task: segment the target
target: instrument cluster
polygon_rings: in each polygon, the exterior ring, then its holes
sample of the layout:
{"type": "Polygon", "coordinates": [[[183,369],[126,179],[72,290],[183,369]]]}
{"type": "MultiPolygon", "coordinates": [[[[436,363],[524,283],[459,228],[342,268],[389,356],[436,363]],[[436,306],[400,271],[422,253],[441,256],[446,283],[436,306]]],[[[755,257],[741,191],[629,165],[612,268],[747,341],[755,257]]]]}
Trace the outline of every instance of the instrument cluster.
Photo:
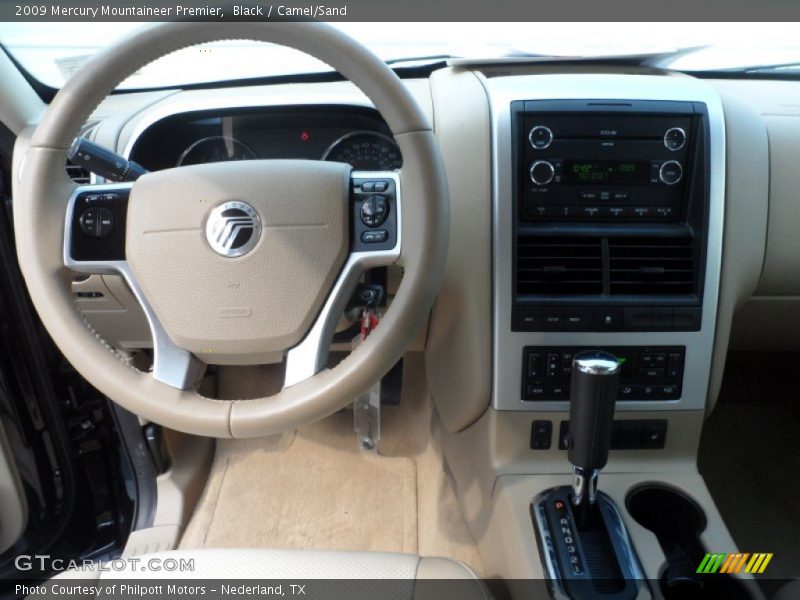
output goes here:
{"type": "Polygon", "coordinates": [[[386,125],[374,110],[360,107],[281,107],[252,109],[230,109],[179,114],[164,118],[147,128],[134,144],[129,157],[150,170],[154,170],[223,161],[265,159],[302,159],[344,162],[358,170],[375,171],[394,171],[402,167],[402,155],[386,125]]]}

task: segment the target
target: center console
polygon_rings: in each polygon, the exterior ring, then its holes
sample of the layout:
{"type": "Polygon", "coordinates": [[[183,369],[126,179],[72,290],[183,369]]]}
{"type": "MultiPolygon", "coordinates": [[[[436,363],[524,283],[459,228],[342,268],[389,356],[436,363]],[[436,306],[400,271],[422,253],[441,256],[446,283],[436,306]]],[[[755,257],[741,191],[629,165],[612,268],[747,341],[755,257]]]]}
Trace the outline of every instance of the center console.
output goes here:
{"type": "Polygon", "coordinates": [[[528,94],[512,88],[513,78],[490,80],[494,130],[494,322],[495,336],[493,408],[503,411],[566,411],[571,356],[583,349],[609,349],[624,360],[617,410],[688,410],[704,408],[713,347],[722,236],[724,147],[719,100],[689,78],[618,76],[611,88],[608,77],[552,75],[532,78],[528,94]]]}
{"type": "Polygon", "coordinates": [[[647,598],[658,587],[664,597],[677,597],[693,586],[709,586],[690,573],[697,555],[711,546],[733,544],[696,469],[695,458],[708,393],[715,334],[723,236],[725,137],[721,99],[702,81],[669,75],[546,74],[485,77],[492,113],[493,231],[493,371],[490,427],[496,435],[497,478],[491,485],[495,515],[489,529],[504,531],[510,522],[522,532],[497,569],[525,579],[548,579],[550,596],[568,598],[647,598]],[[691,532],[662,531],[648,520],[647,505],[651,500],[703,518],[691,532]],[[580,357],[615,365],[613,384],[577,383],[575,368],[580,357]],[[527,448],[512,447],[503,434],[529,432],[527,448]],[[567,485],[570,462],[574,468],[573,486],[567,485]],[[609,462],[598,484],[597,471],[609,462]]]}

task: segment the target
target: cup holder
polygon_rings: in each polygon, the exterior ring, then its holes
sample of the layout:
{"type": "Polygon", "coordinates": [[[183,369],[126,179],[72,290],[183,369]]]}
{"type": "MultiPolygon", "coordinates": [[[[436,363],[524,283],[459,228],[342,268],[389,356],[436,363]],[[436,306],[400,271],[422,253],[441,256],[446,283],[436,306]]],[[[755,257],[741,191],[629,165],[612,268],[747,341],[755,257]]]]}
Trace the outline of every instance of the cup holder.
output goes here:
{"type": "MultiPolygon", "coordinates": [[[[705,513],[693,499],[677,489],[657,484],[647,484],[631,490],[626,497],[626,507],[631,517],[643,527],[654,533],[666,558],[667,564],[658,584],[665,600],[692,600],[718,597],[733,600],[748,600],[753,598],[742,581],[725,574],[701,574],[695,573],[707,551],[700,538],[707,525],[705,513]]],[[[713,551],[724,551],[727,549],[713,549],[713,551]]]]}

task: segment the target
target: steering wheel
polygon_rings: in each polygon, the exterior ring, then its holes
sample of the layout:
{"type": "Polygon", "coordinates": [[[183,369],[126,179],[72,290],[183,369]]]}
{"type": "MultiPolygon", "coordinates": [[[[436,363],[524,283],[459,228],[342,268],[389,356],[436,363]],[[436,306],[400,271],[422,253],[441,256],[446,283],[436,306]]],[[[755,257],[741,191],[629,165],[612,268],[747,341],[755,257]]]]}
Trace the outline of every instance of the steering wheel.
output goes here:
{"type": "Polygon", "coordinates": [[[31,296],[42,321],[61,351],[87,380],[119,405],[156,423],[191,434],[219,437],[254,437],[282,432],[312,422],[344,407],[386,373],[401,356],[427,316],[440,286],[449,236],[449,200],[444,169],[430,123],[398,77],[371,52],[337,30],[320,23],[168,23],[144,29],[94,57],[60,89],[32,137],[15,195],[14,218],[19,261],[31,296]],[[403,155],[403,169],[398,172],[353,172],[348,165],[304,160],[258,160],[181,167],[147,174],[133,183],[77,187],[64,172],[67,150],[94,108],[126,77],[157,58],[187,46],[226,39],[245,39],[287,45],[328,63],[365,93],[386,121],[403,155]],[[122,274],[148,317],[154,348],[153,367],[147,372],[138,370],[94,331],[73,302],[70,285],[76,273],[122,274]],[[324,368],[335,325],[364,269],[391,264],[401,265],[405,274],[386,314],[372,334],[333,369],[324,368]],[[272,397],[225,401],[202,396],[197,389],[207,364],[258,364],[286,360],[284,388],[272,397]],[[373,183],[381,190],[381,210],[362,220],[362,204],[374,209],[373,183]]]}

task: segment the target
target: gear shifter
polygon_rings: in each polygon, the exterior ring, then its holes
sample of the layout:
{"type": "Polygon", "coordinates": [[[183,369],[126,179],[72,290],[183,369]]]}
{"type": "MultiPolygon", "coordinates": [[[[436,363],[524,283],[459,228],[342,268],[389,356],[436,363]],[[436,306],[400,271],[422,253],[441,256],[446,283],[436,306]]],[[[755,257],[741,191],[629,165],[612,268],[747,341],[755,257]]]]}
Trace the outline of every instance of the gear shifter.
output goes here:
{"type": "Polygon", "coordinates": [[[564,440],[574,475],[572,486],[559,486],[544,491],[532,501],[532,514],[536,526],[540,551],[553,596],[573,600],[634,600],[645,585],[644,577],[621,516],[611,497],[597,490],[598,473],[607,463],[611,441],[615,405],[621,362],[609,352],[588,349],[575,355],[571,370],[571,394],[568,431],[564,440]]]}
{"type": "Polygon", "coordinates": [[[591,350],[578,353],[573,360],[571,378],[570,423],[566,441],[569,462],[573,465],[574,474],[572,503],[579,529],[585,530],[591,527],[591,520],[595,503],[598,473],[607,463],[610,444],[620,367],[619,359],[606,352],[591,350]]]}

